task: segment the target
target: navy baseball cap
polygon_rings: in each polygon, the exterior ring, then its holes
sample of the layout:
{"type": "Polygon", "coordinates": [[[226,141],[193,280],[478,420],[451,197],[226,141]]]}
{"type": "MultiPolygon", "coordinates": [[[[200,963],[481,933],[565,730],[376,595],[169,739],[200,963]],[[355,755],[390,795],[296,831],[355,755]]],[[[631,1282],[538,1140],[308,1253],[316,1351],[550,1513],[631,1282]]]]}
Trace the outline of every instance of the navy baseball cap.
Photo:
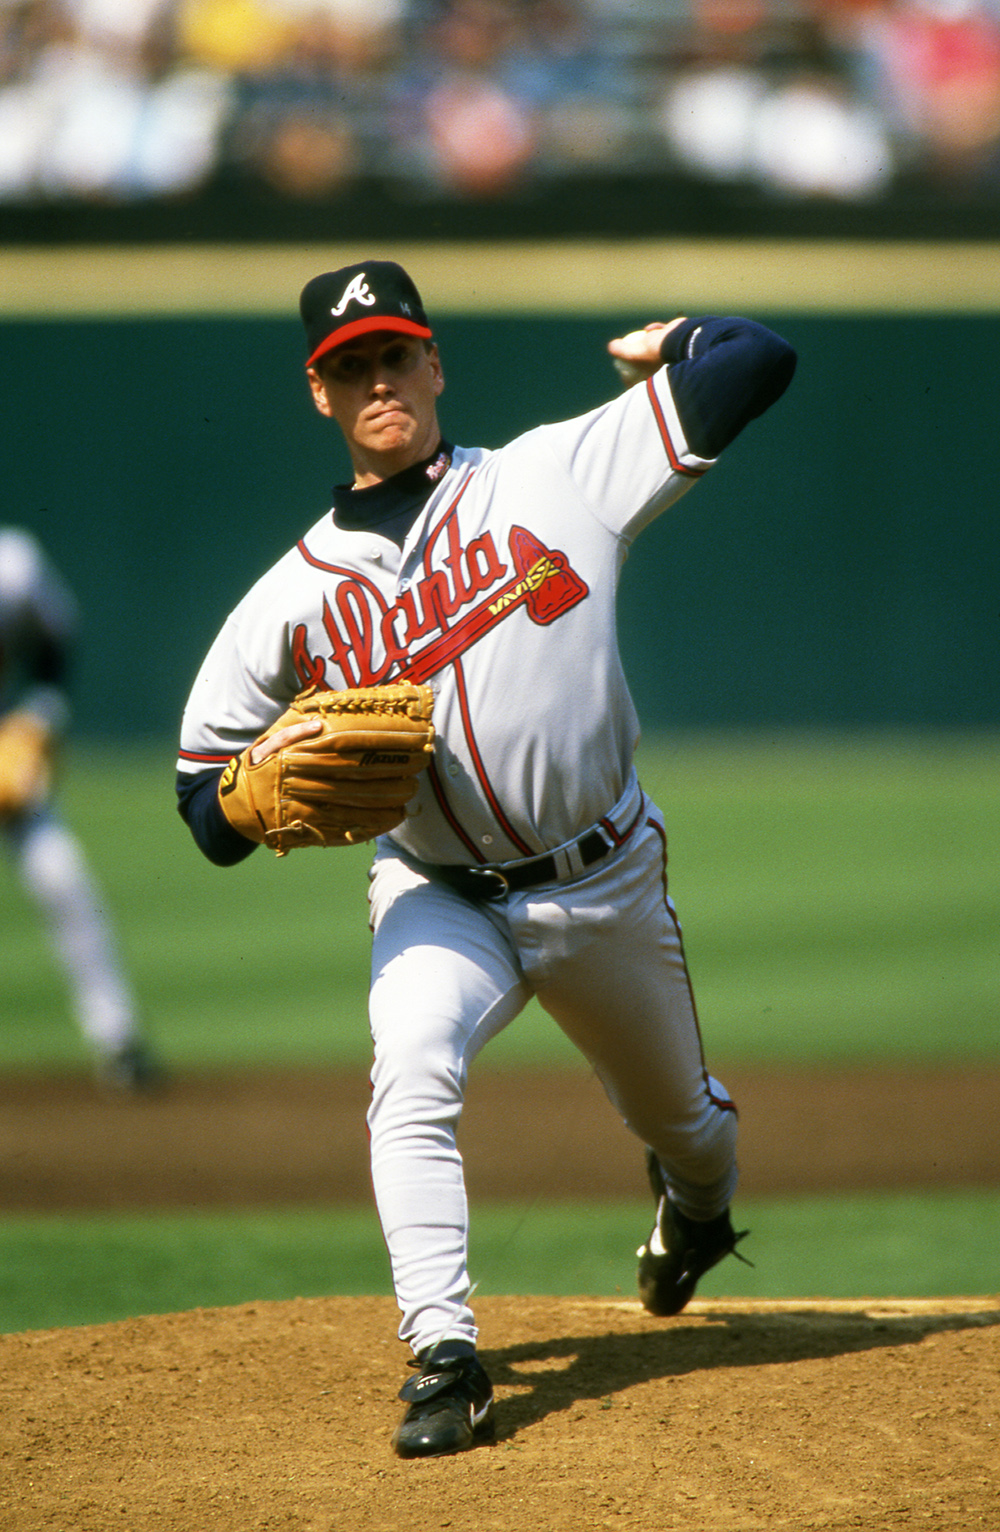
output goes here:
{"type": "Polygon", "coordinates": [[[331,349],[363,334],[381,330],[397,331],[429,339],[432,335],[420,297],[412,280],[401,266],[393,262],[374,260],[355,264],[313,277],[300,295],[300,311],[305,330],[309,354],[306,365],[310,365],[331,349]]]}

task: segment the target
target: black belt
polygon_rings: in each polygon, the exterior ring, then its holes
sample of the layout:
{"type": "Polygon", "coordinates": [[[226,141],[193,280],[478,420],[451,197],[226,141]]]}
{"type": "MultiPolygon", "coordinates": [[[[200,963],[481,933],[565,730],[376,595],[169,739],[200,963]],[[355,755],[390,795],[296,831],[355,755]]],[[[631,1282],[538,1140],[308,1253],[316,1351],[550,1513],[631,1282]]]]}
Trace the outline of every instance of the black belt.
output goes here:
{"type": "MultiPolygon", "coordinates": [[[[538,885],[560,881],[557,861],[553,855],[545,855],[501,868],[494,866],[472,867],[449,864],[429,864],[408,859],[431,879],[444,882],[466,897],[474,901],[501,899],[510,893],[538,885]]],[[[582,866],[589,866],[608,854],[613,849],[607,837],[595,828],[581,837],[576,846],[582,866]]]]}

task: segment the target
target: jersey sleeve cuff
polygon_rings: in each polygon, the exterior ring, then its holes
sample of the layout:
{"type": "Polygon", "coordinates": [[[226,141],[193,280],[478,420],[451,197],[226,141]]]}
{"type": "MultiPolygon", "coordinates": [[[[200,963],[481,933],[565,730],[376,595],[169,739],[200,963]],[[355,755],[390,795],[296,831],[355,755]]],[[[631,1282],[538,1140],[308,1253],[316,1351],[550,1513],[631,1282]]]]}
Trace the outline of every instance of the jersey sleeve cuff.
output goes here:
{"type": "Polygon", "coordinates": [[[198,847],[210,861],[219,866],[231,866],[243,861],[257,848],[257,844],[241,834],[229,823],[218,802],[218,784],[223,767],[192,774],[178,772],[176,788],[179,812],[187,824],[198,847]]]}
{"type": "Polygon", "coordinates": [[[687,319],[680,325],[667,332],[660,344],[660,355],[663,362],[669,365],[686,359],[690,356],[689,343],[694,334],[706,323],[706,316],[687,319]]]}

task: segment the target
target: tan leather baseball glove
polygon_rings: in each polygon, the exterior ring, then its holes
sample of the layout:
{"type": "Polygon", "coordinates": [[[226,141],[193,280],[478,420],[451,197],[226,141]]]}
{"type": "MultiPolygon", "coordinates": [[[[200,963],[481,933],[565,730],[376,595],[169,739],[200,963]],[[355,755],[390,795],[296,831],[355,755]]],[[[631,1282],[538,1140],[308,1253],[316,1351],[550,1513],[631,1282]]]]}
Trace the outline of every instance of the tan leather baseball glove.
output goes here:
{"type": "Polygon", "coordinates": [[[18,710],[8,713],[0,722],[0,819],[19,815],[45,801],[51,788],[53,767],[53,738],[51,730],[42,719],[30,712],[18,710]]]}
{"type": "Polygon", "coordinates": [[[429,764],[433,750],[432,693],[429,686],[403,683],[339,691],[310,689],[297,697],[291,707],[242,754],[231,759],[219,783],[219,803],[228,821],[248,839],[269,845],[280,856],[299,847],[353,845],[389,831],[405,819],[405,807],[417,790],[416,777],[429,764]]]}

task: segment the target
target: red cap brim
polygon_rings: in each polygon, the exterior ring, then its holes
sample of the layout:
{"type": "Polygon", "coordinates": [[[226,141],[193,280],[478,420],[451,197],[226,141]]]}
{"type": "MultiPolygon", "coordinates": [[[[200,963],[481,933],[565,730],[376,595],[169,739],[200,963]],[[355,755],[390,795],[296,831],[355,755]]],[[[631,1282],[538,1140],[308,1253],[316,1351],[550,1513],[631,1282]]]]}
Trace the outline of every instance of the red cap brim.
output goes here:
{"type": "Polygon", "coordinates": [[[349,323],[328,335],[307,360],[306,367],[311,366],[317,359],[331,350],[362,334],[385,331],[406,333],[428,339],[432,338],[432,331],[427,327],[412,321],[390,316],[372,316],[349,323]]]}

